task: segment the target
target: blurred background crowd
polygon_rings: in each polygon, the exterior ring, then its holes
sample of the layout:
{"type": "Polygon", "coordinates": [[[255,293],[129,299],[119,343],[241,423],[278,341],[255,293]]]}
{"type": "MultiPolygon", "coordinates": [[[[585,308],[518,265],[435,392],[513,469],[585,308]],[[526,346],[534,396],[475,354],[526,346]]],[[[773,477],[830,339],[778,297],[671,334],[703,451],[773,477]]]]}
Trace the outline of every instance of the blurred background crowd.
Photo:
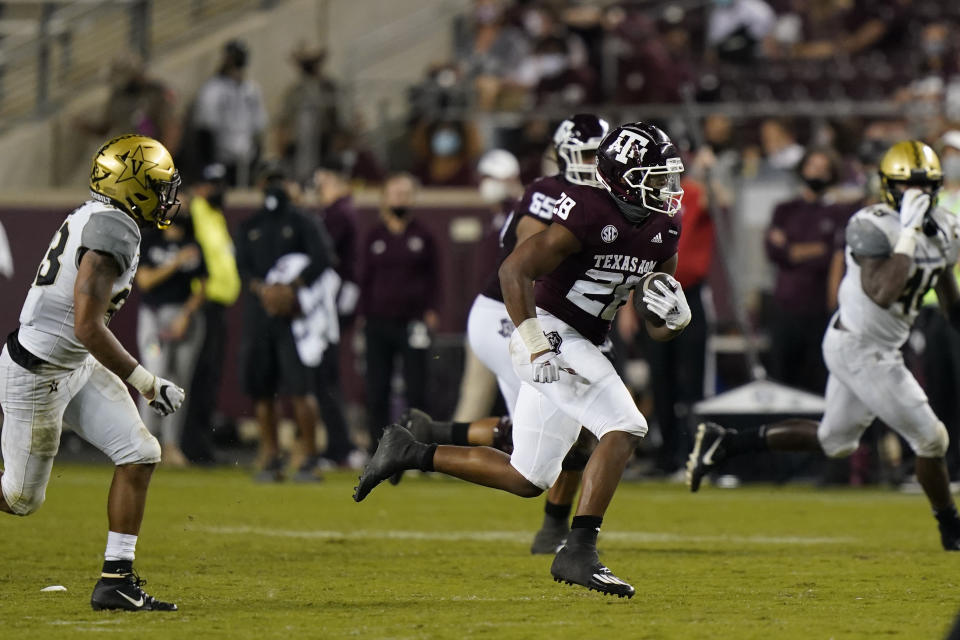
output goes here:
{"type": "MultiPolygon", "coordinates": [[[[55,139],[87,154],[100,139],[133,131],[156,137],[173,151],[187,187],[178,225],[144,238],[135,328],[139,351],[176,379],[191,379],[188,409],[179,420],[156,424],[170,465],[213,463],[245,442],[259,441],[258,479],[312,479],[322,467],[361,465],[379,430],[409,405],[464,422],[501,411],[491,379],[471,373],[462,385],[465,313],[495,263],[497,231],[524,184],[556,170],[551,140],[558,123],[575,112],[596,113],[614,124],[643,118],[662,126],[686,154],[679,278],[696,309],[695,323],[677,343],[661,345],[645,340],[632,313],[622,311],[615,333],[620,367],[654,426],[637,457],[635,476],[675,476],[686,456],[696,402],[748,381],[760,371],[744,356],[757,349],[772,380],[822,395],[826,375],[819,346],[843,271],[843,227],[852,212],[878,198],[877,163],[888,146],[904,138],[923,138],[940,152],[945,178],[940,204],[960,213],[960,4],[935,0],[645,0],[609,2],[566,0],[426,0],[391,18],[353,49],[331,30],[304,39],[244,37],[239,25],[248,9],[260,19],[309,6],[321,24],[350,13],[338,0],[281,2],[194,2],[198,23],[229,4],[237,13],[203,25],[216,69],[185,88],[153,64],[162,54],[131,27],[130,49],[100,57],[112,60],[96,104],[71,111],[38,66],[32,106],[19,108],[8,67],[0,75],[1,134],[16,141],[37,118],[58,112],[55,139]],[[395,79],[358,80],[368,55],[395,56],[405,68],[395,79]],[[298,308],[291,286],[309,268],[325,274],[312,309],[298,308]],[[429,35],[445,44],[405,64],[402,50],[429,35]],[[277,257],[304,254],[308,264],[277,265],[277,257]],[[371,37],[409,44],[378,50],[371,37]]],[[[928,304],[907,347],[910,362],[954,439],[948,461],[954,480],[960,473],[959,341],[928,304]]],[[[796,468],[825,482],[903,482],[905,449],[878,424],[858,454],[838,468],[796,468]]],[[[32,268],[40,249],[18,256],[16,232],[26,206],[0,204],[17,271],[10,284],[32,268]]],[[[82,182],[86,168],[78,153],[74,171],[57,172],[42,186],[68,189],[82,182]]],[[[77,3],[62,2],[40,17],[41,35],[77,3]]],[[[29,22],[16,3],[1,3],[0,23],[29,22]]],[[[61,39],[41,40],[62,66],[69,50],[61,39]]],[[[164,3],[136,2],[133,10],[153,11],[164,3]]],[[[23,296],[10,285],[8,301],[23,296]]]]}

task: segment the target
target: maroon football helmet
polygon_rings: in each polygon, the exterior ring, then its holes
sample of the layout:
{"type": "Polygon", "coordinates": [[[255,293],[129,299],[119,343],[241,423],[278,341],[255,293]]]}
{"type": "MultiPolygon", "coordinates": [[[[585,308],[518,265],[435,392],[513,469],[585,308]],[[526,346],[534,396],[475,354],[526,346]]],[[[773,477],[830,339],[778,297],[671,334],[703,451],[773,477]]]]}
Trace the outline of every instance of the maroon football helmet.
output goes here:
{"type": "Polygon", "coordinates": [[[601,185],[611,194],[625,218],[635,223],[643,222],[652,213],[663,213],[670,216],[675,215],[680,208],[683,190],[680,186],[680,176],[684,169],[679,152],[670,139],[662,130],[651,124],[638,122],[621,126],[611,131],[601,142],[597,152],[597,175],[601,185]]]}
{"type": "Polygon", "coordinates": [[[567,181],[576,184],[601,187],[596,177],[595,153],[601,141],[609,130],[609,123],[595,115],[582,113],[571,116],[562,122],[557,129],[553,138],[558,166],[567,181]]]}

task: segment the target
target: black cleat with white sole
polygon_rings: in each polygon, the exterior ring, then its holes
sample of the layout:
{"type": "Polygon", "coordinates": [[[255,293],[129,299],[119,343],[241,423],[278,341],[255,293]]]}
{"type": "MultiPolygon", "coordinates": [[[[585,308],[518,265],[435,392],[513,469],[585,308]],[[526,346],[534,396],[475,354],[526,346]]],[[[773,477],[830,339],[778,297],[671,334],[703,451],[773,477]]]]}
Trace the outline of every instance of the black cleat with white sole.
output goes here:
{"type": "Polygon", "coordinates": [[[377,449],[360,476],[353,497],[356,502],[360,502],[379,484],[397,473],[410,469],[432,470],[432,453],[436,446],[417,442],[409,430],[396,423],[386,427],[377,449]]]}
{"type": "Polygon", "coordinates": [[[704,422],[698,426],[693,449],[689,456],[686,467],[686,483],[692,492],[697,492],[704,476],[712,471],[726,456],[723,446],[724,439],[729,435],[736,434],[735,430],[725,428],[713,422],[704,422]]]}
{"type": "Polygon", "coordinates": [[[629,584],[615,576],[610,570],[600,562],[596,548],[588,546],[575,546],[565,545],[557,552],[551,567],[551,574],[556,582],[563,582],[567,584],[577,584],[604,594],[632,598],[635,592],[634,588],[629,584]]]}
{"type": "Polygon", "coordinates": [[[147,581],[132,573],[112,577],[103,576],[96,584],[91,598],[91,605],[94,610],[156,611],[178,611],[177,604],[160,601],[148,594],[141,588],[147,581]]]}

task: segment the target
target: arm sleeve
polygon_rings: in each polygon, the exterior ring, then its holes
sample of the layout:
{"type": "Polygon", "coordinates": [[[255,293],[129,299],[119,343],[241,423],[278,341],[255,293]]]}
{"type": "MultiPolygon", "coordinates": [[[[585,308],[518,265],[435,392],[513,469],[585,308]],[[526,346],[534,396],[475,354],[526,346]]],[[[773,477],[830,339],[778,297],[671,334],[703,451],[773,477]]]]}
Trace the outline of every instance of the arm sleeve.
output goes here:
{"type": "Polygon", "coordinates": [[[858,256],[875,258],[889,256],[892,252],[892,246],[889,237],[879,226],[860,216],[856,216],[851,219],[846,228],[845,235],[846,243],[854,254],[858,256]]]}
{"type": "Polygon", "coordinates": [[[80,245],[84,249],[97,251],[111,256],[124,273],[129,269],[138,252],[140,241],[140,233],[134,222],[124,214],[103,212],[104,213],[93,213],[83,228],[80,245]]]}

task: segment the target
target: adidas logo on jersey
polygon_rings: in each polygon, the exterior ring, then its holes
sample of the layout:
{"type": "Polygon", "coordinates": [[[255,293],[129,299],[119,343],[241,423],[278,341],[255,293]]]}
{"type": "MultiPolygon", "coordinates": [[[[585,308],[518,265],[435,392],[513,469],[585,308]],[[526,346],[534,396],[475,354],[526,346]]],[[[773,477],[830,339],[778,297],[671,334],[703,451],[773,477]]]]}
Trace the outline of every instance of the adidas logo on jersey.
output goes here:
{"type": "Polygon", "coordinates": [[[662,236],[661,232],[659,232],[651,239],[651,243],[662,243],[662,236]]]}

